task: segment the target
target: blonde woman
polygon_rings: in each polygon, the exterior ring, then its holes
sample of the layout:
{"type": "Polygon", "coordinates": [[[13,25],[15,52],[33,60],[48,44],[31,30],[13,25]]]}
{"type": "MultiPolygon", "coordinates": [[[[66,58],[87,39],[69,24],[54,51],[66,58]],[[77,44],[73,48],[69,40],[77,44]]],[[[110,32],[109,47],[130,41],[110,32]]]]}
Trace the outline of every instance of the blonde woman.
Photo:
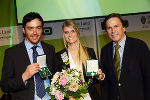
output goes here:
{"type": "MultiPolygon", "coordinates": [[[[67,68],[76,69],[82,72],[82,74],[81,76],[84,81],[89,82],[92,80],[87,77],[86,77],[85,73],[86,65],[86,60],[89,59],[96,59],[96,56],[93,48],[90,48],[83,46],[79,39],[80,35],[80,32],[78,27],[76,23],[72,20],[66,20],[63,24],[62,28],[63,32],[63,36],[65,48],[57,53],[56,54],[56,70],[59,71],[57,70],[61,71],[63,69],[62,65],[63,66],[66,60],[66,58],[69,62],[69,66],[68,64],[67,68]]],[[[94,85],[94,83],[90,83],[92,84],[89,84],[89,88],[88,89],[89,93],[84,97],[84,100],[99,100],[99,98],[98,94],[94,85]]]]}

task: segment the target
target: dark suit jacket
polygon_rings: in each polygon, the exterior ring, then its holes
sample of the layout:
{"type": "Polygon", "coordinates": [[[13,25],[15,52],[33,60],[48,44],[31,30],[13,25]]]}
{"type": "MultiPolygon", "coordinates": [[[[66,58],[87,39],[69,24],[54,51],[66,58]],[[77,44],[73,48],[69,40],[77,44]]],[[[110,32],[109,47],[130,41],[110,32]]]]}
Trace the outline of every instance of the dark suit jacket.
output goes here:
{"type": "MultiPolygon", "coordinates": [[[[21,43],[6,50],[5,53],[3,67],[2,72],[2,76],[0,85],[3,91],[8,92],[13,92],[13,100],[34,100],[34,81],[33,77],[29,79],[26,85],[26,87],[24,83],[23,84],[22,75],[24,71],[25,71],[27,66],[31,64],[29,59],[28,55],[24,42],[21,43]]],[[[52,74],[56,73],[55,72],[54,68],[55,58],[55,50],[53,46],[46,44],[42,42],[41,43],[43,48],[44,54],[46,54],[47,65],[52,74]]]]}
{"type": "Polygon", "coordinates": [[[102,85],[101,86],[102,99],[105,100],[119,100],[118,97],[121,100],[150,100],[150,52],[146,44],[142,41],[138,39],[127,37],[126,39],[123,56],[121,72],[120,79],[119,81],[117,80],[113,63],[113,42],[108,43],[107,45],[102,48],[101,55],[101,67],[106,76],[104,81],[102,85]]]}
{"type": "MultiPolygon", "coordinates": [[[[58,71],[62,71],[63,67],[62,67],[64,64],[62,60],[61,55],[62,53],[67,52],[68,55],[68,53],[66,49],[64,49],[62,50],[57,53],[56,54],[56,61],[55,59],[56,63],[56,68],[55,66],[56,69],[54,70],[58,71]]],[[[92,99],[93,100],[99,100],[99,94],[98,96],[97,90],[94,84],[94,81],[91,85],[90,83],[89,86],[88,90],[90,95],[92,99]]],[[[88,56],[89,54],[90,59],[96,59],[96,56],[93,48],[87,48],[88,56]]],[[[89,77],[86,77],[85,72],[85,71],[83,68],[84,73],[83,71],[85,80],[87,83],[89,81],[89,77]]],[[[66,66],[69,68],[70,68],[70,65],[66,66]]]]}

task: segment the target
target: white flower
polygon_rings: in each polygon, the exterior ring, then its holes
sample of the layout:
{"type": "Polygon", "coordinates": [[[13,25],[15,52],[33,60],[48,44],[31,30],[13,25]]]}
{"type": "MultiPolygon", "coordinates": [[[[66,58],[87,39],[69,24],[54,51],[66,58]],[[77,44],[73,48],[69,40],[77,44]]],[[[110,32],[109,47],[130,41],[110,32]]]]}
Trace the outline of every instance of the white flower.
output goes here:
{"type": "Polygon", "coordinates": [[[54,84],[58,78],[59,76],[59,72],[55,72],[57,73],[53,76],[51,84],[54,84]]]}
{"type": "Polygon", "coordinates": [[[75,72],[75,76],[79,76],[81,75],[77,72],[75,72]]]}
{"type": "Polygon", "coordinates": [[[65,73],[66,71],[67,70],[62,70],[62,73],[65,73]]]}
{"type": "Polygon", "coordinates": [[[54,95],[54,92],[57,90],[54,88],[55,87],[51,88],[51,94],[54,95]]]}
{"type": "Polygon", "coordinates": [[[77,83],[71,83],[69,87],[69,90],[75,92],[78,90],[79,86],[77,83]]]}

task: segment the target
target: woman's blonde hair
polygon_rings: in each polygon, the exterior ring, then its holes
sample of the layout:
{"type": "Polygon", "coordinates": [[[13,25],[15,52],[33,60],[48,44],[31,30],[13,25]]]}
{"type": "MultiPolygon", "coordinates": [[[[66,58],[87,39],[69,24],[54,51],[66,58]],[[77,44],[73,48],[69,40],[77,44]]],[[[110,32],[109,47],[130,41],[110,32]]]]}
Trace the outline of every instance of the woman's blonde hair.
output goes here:
{"type": "MultiPolygon", "coordinates": [[[[78,67],[82,68],[82,64],[84,64],[85,69],[86,67],[86,60],[90,58],[89,57],[86,47],[85,49],[85,45],[84,47],[80,41],[79,36],[80,38],[80,31],[77,24],[72,20],[66,20],[63,24],[62,29],[63,31],[65,27],[68,27],[72,28],[76,31],[78,39],[77,42],[78,53],[77,56],[77,61],[74,62],[78,65],[76,66],[80,66],[78,67]]],[[[68,49],[68,45],[64,38],[64,37],[63,35],[64,43],[65,46],[67,50],[68,49]]]]}

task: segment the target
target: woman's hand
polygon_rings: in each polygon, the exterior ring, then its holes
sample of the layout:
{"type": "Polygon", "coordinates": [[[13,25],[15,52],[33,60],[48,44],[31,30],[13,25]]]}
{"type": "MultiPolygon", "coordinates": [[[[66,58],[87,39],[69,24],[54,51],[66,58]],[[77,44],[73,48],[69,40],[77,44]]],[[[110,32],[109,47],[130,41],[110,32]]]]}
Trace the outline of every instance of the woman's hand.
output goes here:
{"type": "Polygon", "coordinates": [[[99,77],[96,78],[99,80],[104,80],[105,76],[105,75],[100,68],[96,73],[99,74],[99,77]]]}

